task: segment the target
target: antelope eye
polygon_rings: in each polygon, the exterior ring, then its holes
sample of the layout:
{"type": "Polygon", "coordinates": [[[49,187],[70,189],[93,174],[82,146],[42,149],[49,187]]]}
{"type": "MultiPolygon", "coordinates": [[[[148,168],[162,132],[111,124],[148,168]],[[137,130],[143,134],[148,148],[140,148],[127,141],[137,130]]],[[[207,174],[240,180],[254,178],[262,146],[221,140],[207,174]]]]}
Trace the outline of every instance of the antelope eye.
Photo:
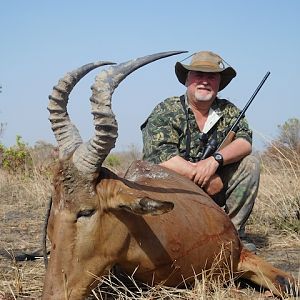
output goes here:
{"type": "Polygon", "coordinates": [[[94,209],[86,209],[79,211],[77,214],[77,219],[81,217],[90,217],[97,211],[94,209]]]}

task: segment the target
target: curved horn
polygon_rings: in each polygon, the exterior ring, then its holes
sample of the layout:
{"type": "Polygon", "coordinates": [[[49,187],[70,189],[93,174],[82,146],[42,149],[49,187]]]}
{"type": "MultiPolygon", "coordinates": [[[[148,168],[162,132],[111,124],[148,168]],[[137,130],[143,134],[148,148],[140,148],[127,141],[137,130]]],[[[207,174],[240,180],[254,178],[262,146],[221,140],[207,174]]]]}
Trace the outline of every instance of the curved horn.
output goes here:
{"type": "Polygon", "coordinates": [[[73,161],[77,168],[79,170],[87,175],[90,174],[92,177],[97,174],[103,162],[110,151],[114,147],[117,136],[117,132],[118,128],[115,116],[111,109],[111,98],[115,89],[120,83],[124,79],[132,72],[141,67],[156,60],[166,57],[183,53],[187,51],[170,51],[146,56],[117,65],[104,70],[97,76],[94,84],[92,87],[92,95],[90,99],[92,106],[92,113],[94,117],[95,134],[89,142],[82,144],[77,148],[73,155],[73,161]]]}
{"type": "Polygon", "coordinates": [[[91,71],[96,68],[105,65],[112,64],[114,63],[103,61],[87,64],[71,72],[66,74],[63,78],[59,80],[58,84],[53,87],[52,93],[49,97],[48,109],[50,113],[49,119],[52,125],[52,129],[54,133],[59,149],[59,157],[62,158],[66,156],[75,150],[82,142],[81,137],[75,125],[71,123],[67,110],[67,106],[70,93],[74,87],[85,75],[91,71]]]}

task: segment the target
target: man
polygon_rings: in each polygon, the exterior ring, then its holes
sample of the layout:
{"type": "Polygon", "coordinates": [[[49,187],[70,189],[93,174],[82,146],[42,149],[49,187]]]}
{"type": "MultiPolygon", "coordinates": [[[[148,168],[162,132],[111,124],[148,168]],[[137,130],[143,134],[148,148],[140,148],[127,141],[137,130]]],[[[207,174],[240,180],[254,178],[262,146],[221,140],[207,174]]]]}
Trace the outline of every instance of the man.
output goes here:
{"type": "MultiPolygon", "coordinates": [[[[240,111],[236,106],[227,100],[218,98],[217,93],[225,88],[236,75],[235,70],[230,66],[226,68],[223,59],[218,55],[209,51],[201,51],[192,56],[191,64],[187,65],[177,62],[175,66],[175,72],[179,82],[186,86],[186,94],[180,97],[171,97],[157,105],[141,128],[143,136],[143,159],[158,164],[175,171],[193,181],[207,192],[221,206],[225,209],[239,233],[241,239],[245,239],[245,224],[251,213],[258,190],[260,173],[258,160],[250,154],[252,150],[252,132],[249,128],[246,119],[242,117],[234,141],[205,159],[201,159],[208,146],[216,146],[217,149],[238,116],[240,111]]],[[[248,249],[255,250],[255,245],[243,241],[248,249]]]]}

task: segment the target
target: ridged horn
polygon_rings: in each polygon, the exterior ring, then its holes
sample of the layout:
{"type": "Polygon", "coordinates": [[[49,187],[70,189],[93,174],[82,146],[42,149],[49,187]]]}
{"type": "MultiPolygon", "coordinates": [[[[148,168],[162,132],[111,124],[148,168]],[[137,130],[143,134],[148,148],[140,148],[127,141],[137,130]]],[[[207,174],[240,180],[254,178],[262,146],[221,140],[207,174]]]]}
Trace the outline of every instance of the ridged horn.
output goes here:
{"type": "Polygon", "coordinates": [[[52,93],[49,97],[48,109],[50,113],[49,119],[51,123],[52,127],[59,149],[59,157],[61,158],[65,157],[75,150],[83,142],[79,133],[76,127],[71,121],[67,111],[67,107],[69,95],[76,84],[88,73],[94,69],[101,66],[106,65],[113,64],[112,62],[102,61],[93,63],[87,64],[71,72],[67,73],[64,77],[59,80],[58,84],[53,87],[52,93]]]}
{"type": "Polygon", "coordinates": [[[111,101],[112,95],[115,89],[120,83],[127,76],[134,71],[143,66],[159,59],[187,52],[185,51],[170,51],[146,56],[110,67],[106,70],[103,70],[96,78],[95,83],[91,86],[92,92],[91,100],[92,108],[92,112],[94,119],[95,134],[88,142],[80,145],[73,154],[73,161],[78,170],[92,177],[97,174],[103,162],[115,144],[118,129],[117,122],[111,108],[111,101]]]}

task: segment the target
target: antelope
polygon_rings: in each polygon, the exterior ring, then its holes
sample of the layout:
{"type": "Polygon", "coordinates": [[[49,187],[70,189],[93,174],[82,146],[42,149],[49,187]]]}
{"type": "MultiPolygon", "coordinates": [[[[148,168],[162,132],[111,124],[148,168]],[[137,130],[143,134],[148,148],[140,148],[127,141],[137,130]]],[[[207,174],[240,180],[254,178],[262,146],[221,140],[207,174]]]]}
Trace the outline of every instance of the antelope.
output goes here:
{"type": "Polygon", "coordinates": [[[138,68],[159,59],[182,53],[184,51],[171,51],[150,55],[116,65],[106,61],[102,61],[85,65],[65,75],[54,88],[49,98],[49,117],[59,150],[59,158],[53,178],[52,205],[48,223],[47,232],[51,245],[49,264],[45,275],[42,299],[84,299],[98,282],[95,277],[100,278],[105,275],[116,265],[127,274],[133,274],[136,279],[151,285],[160,284],[168,286],[178,286],[183,283],[193,282],[195,278],[206,270],[214,269],[214,275],[217,279],[221,273],[224,281],[235,276],[246,278],[269,289],[277,295],[289,292],[295,287],[295,281],[291,276],[276,268],[244,248],[232,223],[224,211],[199,187],[189,180],[161,166],[141,161],[134,162],[129,168],[124,176],[120,177],[101,165],[116,143],[118,126],[111,105],[112,94],[121,81],[138,68]],[[79,80],[92,70],[103,65],[112,65],[98,74],[92,87],[91,108],[94,120],[94,134],[89,141],[83,142],[78,130],[71,121],[67,111],[67,106],[70,93],[79,80]]]}

